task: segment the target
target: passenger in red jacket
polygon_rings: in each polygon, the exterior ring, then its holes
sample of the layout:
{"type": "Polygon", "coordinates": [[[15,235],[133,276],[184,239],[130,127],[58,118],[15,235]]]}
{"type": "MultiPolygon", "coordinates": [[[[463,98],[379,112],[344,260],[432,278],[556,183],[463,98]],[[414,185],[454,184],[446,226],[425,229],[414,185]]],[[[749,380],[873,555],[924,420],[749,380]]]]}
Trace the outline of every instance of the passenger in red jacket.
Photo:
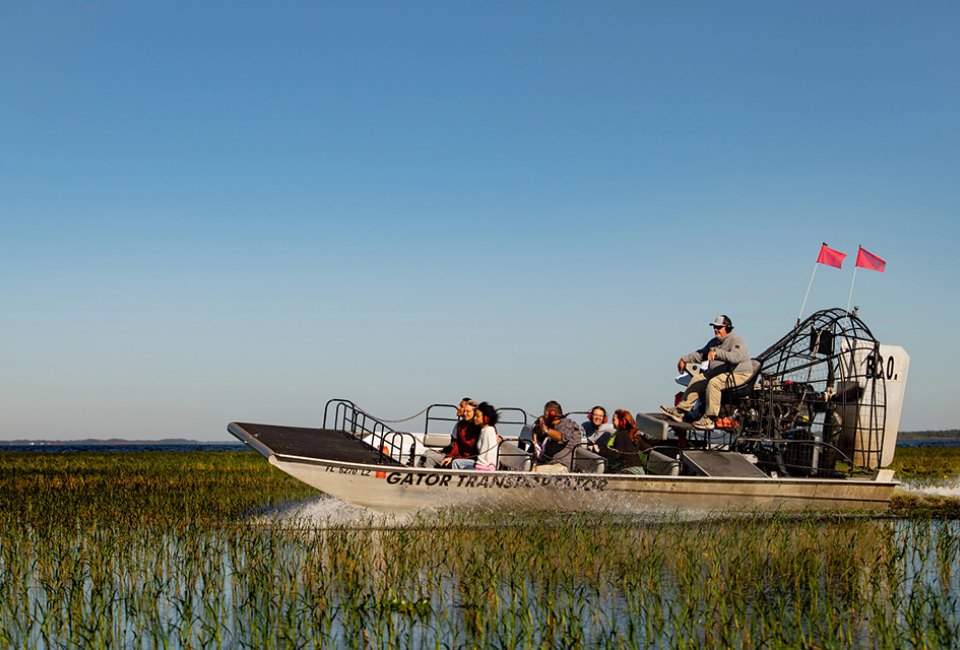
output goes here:
{"type": "Polygon", "coordinates": [[[448,467],[456,458],[477,458],[480,427],[474,422],[475,410],[478,405],[476,401],[469,398],[462,398],[457,410],[458,420],[451,435],[451,443],[440,451],[445,455],[439,464],[440,467],[448,467]]]}

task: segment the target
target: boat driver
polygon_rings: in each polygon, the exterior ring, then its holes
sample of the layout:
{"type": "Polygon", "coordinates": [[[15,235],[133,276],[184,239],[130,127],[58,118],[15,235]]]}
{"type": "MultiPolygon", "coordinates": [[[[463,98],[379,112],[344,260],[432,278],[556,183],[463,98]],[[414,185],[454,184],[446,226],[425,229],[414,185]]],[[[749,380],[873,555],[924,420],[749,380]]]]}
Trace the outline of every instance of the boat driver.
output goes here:
{"type": "Polygon", "coordinates": [[[543,415],[537,420],[532,429],[532,432],[538,463],[556,463],[572,469],[573,453],[584,437],[583,428],[573,420],[564,416],[562,408],[558,402],[552,400],[545,403],[543,415]]]}
{"type": "Polygon", "coordinates": [[[719,414],[722,389],[743,383],[752,376],[753,366],[746,343],[740,335],[733,332],[734,327],[730,317],[720,313],[710,325],[714,331],[714,336],[702,348],[682,356],[677,365],[680,374],[687,370],[687,364],[707,362],[709,367],[694,371],[684,395],[675,407],[660,406],[660,411],[673,421],[682,422],[694,407],[698,399],[704,400],[704,415],[691,424],[696,429],[711,430],[715,428],[715,422],[719,414]]]}

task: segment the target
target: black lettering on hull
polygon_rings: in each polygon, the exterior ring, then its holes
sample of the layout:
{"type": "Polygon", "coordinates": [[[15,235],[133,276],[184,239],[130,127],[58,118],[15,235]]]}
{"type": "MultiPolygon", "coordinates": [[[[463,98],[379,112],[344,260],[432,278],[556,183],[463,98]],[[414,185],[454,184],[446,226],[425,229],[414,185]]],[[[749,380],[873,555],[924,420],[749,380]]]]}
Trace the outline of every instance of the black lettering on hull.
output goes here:
{"type": "MultiPolygon", "coordinates": [[[[572,491],[595,492],[603,491],[607,488],[609,480],[605,477],[590,476],[582,477],[574,475],[534,475],[473,473],[455,475],[445,472],[419,473],[394,471],[387,473],[385,479],[389,485],[418,486],[431,488],[502,489],[520,489],[543,488],[572,491]]],[[[358,470],[350,468],[340,468],[341,473],[360,474],[364,476],[371,476],[370,470],[358,470]]]]}

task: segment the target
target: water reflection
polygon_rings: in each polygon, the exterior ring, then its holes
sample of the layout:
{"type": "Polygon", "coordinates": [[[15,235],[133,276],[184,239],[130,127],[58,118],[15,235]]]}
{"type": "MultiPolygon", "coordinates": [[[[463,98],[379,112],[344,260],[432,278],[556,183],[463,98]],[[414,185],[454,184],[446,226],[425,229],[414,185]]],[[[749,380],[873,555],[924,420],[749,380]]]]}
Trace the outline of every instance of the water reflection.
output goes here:
{"type": "Polygon", "coordinates": [[[96,645],[313,647],[323,645],[422,646],[718,646],[757,647],[800,646],[951,647],[960,636],[960,520],[756,515],[673,521],[665,518],[435,512],[397,522],[321,497],[221,525],[170,530],[71,527],[41,534],[30,529],[9,533],[0,557],[4,645],[43,647],[96,645]]]}

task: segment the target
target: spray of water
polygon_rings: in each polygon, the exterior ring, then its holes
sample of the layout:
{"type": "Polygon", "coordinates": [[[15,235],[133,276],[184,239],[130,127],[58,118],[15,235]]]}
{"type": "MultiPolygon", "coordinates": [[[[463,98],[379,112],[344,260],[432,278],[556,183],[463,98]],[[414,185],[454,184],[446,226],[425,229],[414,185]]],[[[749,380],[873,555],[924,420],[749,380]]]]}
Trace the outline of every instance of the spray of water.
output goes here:
{"type": "Polygon", "coordinates": [[[955,498],[960,499],[960,479],[954,477],[953,479],[933,481],[905,481],[901,487],[902,490],[908,493],[916,495],[926,495],[955,498]]]}
{"type": "Polygon", "coordinates": [[[331,497],[322,495],[315,498],[286,504],[251,518],[251,522],[286,528],[304,528],[315,529],[338,528],[390,528],[401,527],[416,519],[418,515],[398,513],[384,514],[361,507],[352,505],[331,497]]]}
{"type": "MultiPolygon", "coordinates": [[[[579,512],[551,510],[545,503],[542,510],[523,509],[515,511],[509,508],[485,506],[482,502],[471,505],[459,504],[456,509],[439,508],[403,513],[380,513],[322,495],[315,498],[286,504],[258,514],[249,519],[252,523],[281,528],[319,530],[337,528],[358,529],[439,528],[455,525],[473,528],[503,527],[546,526],[569,524],[571,517],[588,521],[591,517],[602,518],[606,523],[617,522],[624,525],[647,525],[672,524],[729,519],[763,518],[775,514],[767,511],[733,513],[729,512],[665,509],[652,509],[636,503],[629,509],[622,504],[611,510],[609,504],[599,499],[595,502],[590,501],[591,495],[580,495],[585,501],[586,511],[579,512]]],[[[960,496],[960,486],[953,484],[954,493],[960,496]]]]}

